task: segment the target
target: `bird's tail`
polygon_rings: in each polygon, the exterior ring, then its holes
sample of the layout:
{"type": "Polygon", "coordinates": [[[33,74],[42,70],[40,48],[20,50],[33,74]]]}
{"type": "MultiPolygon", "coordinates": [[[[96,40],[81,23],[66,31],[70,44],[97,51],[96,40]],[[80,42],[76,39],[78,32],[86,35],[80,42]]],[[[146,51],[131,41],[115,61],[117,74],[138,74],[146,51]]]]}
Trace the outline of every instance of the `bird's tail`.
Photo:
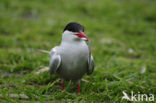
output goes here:
{"type": "Polygon", "coordinates": [[[50,51],[39,49],[39,51],[45,53],[50,54],[50,51]]]}

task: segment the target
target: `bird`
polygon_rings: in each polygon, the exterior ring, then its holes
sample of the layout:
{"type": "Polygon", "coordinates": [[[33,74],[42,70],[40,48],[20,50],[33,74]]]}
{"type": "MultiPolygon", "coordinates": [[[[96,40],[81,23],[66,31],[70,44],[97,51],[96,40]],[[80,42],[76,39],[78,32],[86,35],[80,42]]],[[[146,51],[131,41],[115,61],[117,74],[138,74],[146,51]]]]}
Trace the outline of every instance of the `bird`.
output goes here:
{"type": "Polygon", "coordinates": [[[84,27],[80,24],[76,22],[69,22],[65,27],[62,34],[62,40],[59,46],[55,46],[54,49],[53,47],[49,53],[50,55],[50,61],[49,66],[50,74],[56,73],[60,76],[61,80],[61,86],[63,91],[64,89],[64,80],[69,80],[77,83],[78,93],[79,95],[80,93],[80,81],[84,74],[91,75],[94,70],[94,61],[93,57],[91,53],[91,45],[90,41],[86,35],[84,33],[84,27]],[[88,41],[88,46],[87,44],[88,41]]]}

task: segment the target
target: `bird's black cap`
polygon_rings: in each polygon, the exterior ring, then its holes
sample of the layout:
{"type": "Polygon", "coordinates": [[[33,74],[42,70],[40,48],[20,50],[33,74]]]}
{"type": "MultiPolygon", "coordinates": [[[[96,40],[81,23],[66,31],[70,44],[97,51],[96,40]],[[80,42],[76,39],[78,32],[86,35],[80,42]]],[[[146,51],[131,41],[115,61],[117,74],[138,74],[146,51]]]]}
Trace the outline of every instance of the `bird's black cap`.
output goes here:
{"type": "Polygon", "coordinates": [[[71,23],[67,24],[64,30],[64,31],[67,30],[73,32],[84,32],[84,28],[81,24],[74,22],[69,22],[71,23]]]}

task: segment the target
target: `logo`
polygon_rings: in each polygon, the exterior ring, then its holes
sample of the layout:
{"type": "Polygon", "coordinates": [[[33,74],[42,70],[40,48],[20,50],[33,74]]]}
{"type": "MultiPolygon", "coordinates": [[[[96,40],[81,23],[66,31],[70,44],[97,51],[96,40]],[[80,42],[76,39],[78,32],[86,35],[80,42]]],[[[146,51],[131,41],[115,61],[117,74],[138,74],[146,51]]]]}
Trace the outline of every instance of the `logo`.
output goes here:
{"type": "Polygon", "coordinates": [[[141,94],[139,91],[137,94],[132,91],[131,90],[131,94],[129,97],[127,93],[123,91],[123,93],[122,91],[123,95],[122,100],[125,99],[129,101],[154,101],[154,94],[141,94]]]}

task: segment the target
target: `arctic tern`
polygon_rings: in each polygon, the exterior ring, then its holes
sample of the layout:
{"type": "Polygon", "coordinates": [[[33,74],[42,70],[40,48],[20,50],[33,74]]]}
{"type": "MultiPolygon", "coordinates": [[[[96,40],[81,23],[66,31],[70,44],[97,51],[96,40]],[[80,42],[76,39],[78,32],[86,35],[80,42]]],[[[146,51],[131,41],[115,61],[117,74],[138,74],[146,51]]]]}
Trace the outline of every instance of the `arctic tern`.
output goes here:
{"type": "Polygon", "coordinates": [[[94,70],[94,62],[93,57],[91,53],[91,48],[90,41],[86,35],[84,33],[84,28],[81,24],[74,22],[70,22],[69,25],[68,23],[64,29],[62,36],[62,40],[60,46],[55,46],[57,47],[52,48],[50,52],[44,51],[42,52],[46,52],[50,54],[50,74],[53,74],[55,71],[61,78],[61,84],[62,90],[64,89],[64,85],[63,81],[66,80],[70,80],[78,83],[78,95],[80,92],[80,80],[84,74],[88,74],[87,75],[91,74],[94,70]],[[88,46],[86,42],[86,40],[88,42],[88,46]]]}

